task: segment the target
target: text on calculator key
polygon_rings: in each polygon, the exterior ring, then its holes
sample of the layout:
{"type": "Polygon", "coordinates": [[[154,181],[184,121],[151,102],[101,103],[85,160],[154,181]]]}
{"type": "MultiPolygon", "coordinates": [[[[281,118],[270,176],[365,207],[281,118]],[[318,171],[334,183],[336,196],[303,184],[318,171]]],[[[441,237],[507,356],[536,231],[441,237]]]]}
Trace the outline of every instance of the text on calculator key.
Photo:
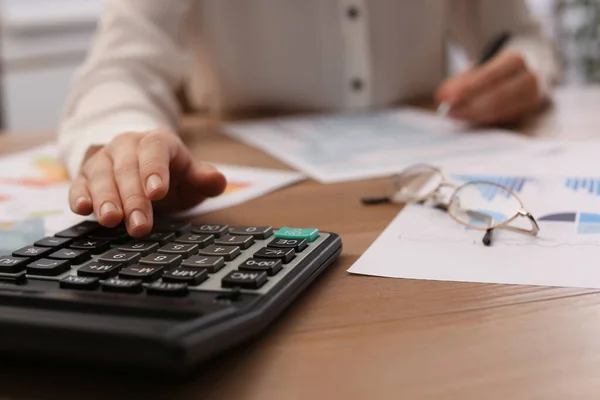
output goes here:
{"type": "Polygon", "coordinates": [[[115,263],[130,264],[135,263],[139,261],[141,257],[141,253],[131,252],[123,252],[116,250],[111,250],[99,256],[97,260],[110,263],[114,262],[115,263]]]}
{"type": "Polygon", "coordinates": [[[137,252],[143,255],[146,255],[155,252],[159,247],[159,242],[144,241],[138,240],[134,240],[119,246],[117,250],[124,252],[137,252]]]}
{"type": "Polygon", "coordinates": [[[44,247],[51,247],[56,248],[65,247],[69,245],[72,241],[73,240],[69,238],[51,237],[46,237],[35,242],[34,244],[35,246],[44,247]]]}
{"type": "Polygon", "coordinates": [[[195,286],[199,284],[208,279],[208,272],[206,269],[194,268],[178,267],[164,273],[162,277],[162,282],[185,283],[191,286],[195,286]]]}
{"type": "Polygon", "coordinates": [[[103,240],[82,239],[84,240],[77,240],[67,247],[74,249],[87,250],[94,254],[99,254],[109,250],[110,248],[110,242],[103,240]]]}
{"type": "Polygon", "coordinates": [[[217,256],[193,256],[183,261],[182,266],[186,267],[195,268],[199,268],[206,269],[208,273],[213,273],[217,272],[225,266],[225,261],[223,257],[217,256]]]}
{"type": "Polygon", "coordinates": [[[167,269],[173,268],[181,264],[182,260],[182,256],[178,254],[163,254],[153,253],[142,258],[139,262],[141,264],[146,265],[161,266],[167,269]]]}
{"type": "Polygon", "coordinates": [[[138,280],[122,279],[114,277],[106,280],[102,282],[102,290],[110,292],[127,293],[139,293],[143,291],[143,284],[142,280],[138,280]]]}
{"type": "Polygon", "coordinates": [[[291,261],[295,256],[295,252],[293,248],[273,248],[265,247],[267,248],[262,248],[253,254],[255,258],[272,259],[280,259],[283,263],[287,263],[291,261]]]}
{"type": "Polygon", "coordinates": [[[29,264],[26,268],[27,274],[33,275],[48,276],[56,276],[61,274],[71,269],[70,263],[66,260],[56,260],[43,258],[29,264]]]}
{"type": "Polygon", "coordinates": [[[178,243],[189,244],[195,244],[199,246],[199,248],[203,248],[209,245],[214,243],[214,236],[209,234],[201,234],[187,233],[175,238],[174,242],[178,243]]]}
{"type": "Polygon", "coordinates": [[[268,226],[234,226],[229,229],[229,233],[233,235],[251,235],[257,239],[265,239],[271,236],[273,233],[272,227],[268,226]]]}
{"type": "Polygon", "coordinates": [[[226,261],[230,261],[234,259],[241,254],[240,248],[236,246],[214,245],[210,245],[205,248],[199,251],[199,255],[212,256],[219,256],[223,257],[226,261]]]}
{"type": "Polygon", "coordinates": [[[219,237],[226,233],[227,233],[228,227],[227,225],[207,224],[200,225],[192,225],[192,233],[203,234],[210,234],[216,236],[214,237],[219,237]]]}
{"type": "Polygon", "coordinates": [[[27,258],[23,257],[6,256],[2,256],[0,259],[0,273],[14,273],[19,272],[25,270],[25,267],[31,260],[27,258]]]}
{"type": "Polygon", "coordinates": [[[169,243],[162,247],[158,249],[158,253],[167,254],[180,254],[183,258],[187,258],[198,253],[199,249],[199,246],[195,244],[171,243],[169,243]]]}
{"type": "Polygon", "coordinates": [[[100,279],[105,279],[116,276],[119,271],[123,266],[123,264],[115,263],[107,263],[99,261],[90,261],[77,269],[77,275],[87,277],[96,277],[100,279]]]}
{"type": "Polygon", "coordinates": [[[91,290],[95,290],[100,286],[99,279],[95,277],[87,277],[71,275],[67,275],[67,276],[61,279],[59,283],[60,288],[68,289],[91,290]]]}
{"type": "Polygon", "coordinates": [[[244,271],[238,271],[234,270],[229,272],[222,280],[222,287],[228,288],[232,288],[237,287],[245,289],[258,289],[267,282],[267,273],[263,271],[250,272],[244,271]]]}
{"type": "Polygon", "coordinates": [[[215,240],[215,245],[222,245],[237,246],[242,249],[246,249],[250,247],[254,242],[253,236],[247,235],[235,235],[227,234],[215,240]]]}
{"type": "Polygon", "coordinates": [[[159,278],[165,268],[161,266],[137,265],[133,265],[122,269],[119,273],[119,277],[123,279],[140,279],[145,282],[150,282],[155,280],[159,278]]]}
{"type": "Polygon", "coordinates": [[[267,247],[286,248],[293,248],[296,252],[300,252],[304,250],[308,245],[306,239],[291,239],[275,238],[270,242],[268,243],[267,247]]]}

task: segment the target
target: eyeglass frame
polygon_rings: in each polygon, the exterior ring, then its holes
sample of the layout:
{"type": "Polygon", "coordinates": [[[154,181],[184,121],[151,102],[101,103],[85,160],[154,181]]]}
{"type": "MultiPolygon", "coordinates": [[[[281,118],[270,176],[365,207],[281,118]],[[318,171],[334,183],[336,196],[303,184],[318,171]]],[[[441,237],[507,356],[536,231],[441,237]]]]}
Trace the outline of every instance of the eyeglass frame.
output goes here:
{"type": "Polygon", "coordinates": [[[439,174],[441,178],[439,184],[429,192],[411,201],[393,201],[394,196],[400,189],[395,190],[394,194],[390,196],[376,197],[363,197],[361,200],[364,205],[371,205],[385,203],[399,203],[404,204],[413,203],[422,204],[431,199],[435,200],[435,197],[443,187],[448,187],[452,189],[452,194],[450,195],[448,203],[439,202],[432,206],[445,212],[454,220],[460,224],[476,230],[486,231],[482,242],[487,246],[491,245],[491,238],[493,230],[497,228],[511,230],[520,233],[536,236],[540,230],[539,226],[535,218],[529,211],[525,209],[522,199],[512,190],[503,185],[491,181],[481,180],[474,180],[458,185],[447,180],[441,169],[433,165],[420,163],[407,167],[401,172],[392,176],[392,185],[400,176],[408,171],[421,167],[427,168],[439,174]],[[500,223],[484,228],[466,223],[460,220],[456,217],[448,210],[452,203],[455,196],[463,187],[476,184],[483,184],[495,186],[500,188],[511,194],[519,202],[519,208],[511,217],[500,223]],[[519,217],[526,217],[532,225],[531,229],[522,228],[508,225],[519,217]]]}

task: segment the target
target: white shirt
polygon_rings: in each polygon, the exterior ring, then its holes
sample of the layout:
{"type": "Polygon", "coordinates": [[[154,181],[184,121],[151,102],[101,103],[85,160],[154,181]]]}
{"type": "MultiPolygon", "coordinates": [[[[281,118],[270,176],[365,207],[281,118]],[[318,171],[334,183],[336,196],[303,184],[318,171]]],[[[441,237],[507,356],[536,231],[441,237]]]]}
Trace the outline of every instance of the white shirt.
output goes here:
{"type": "Polygon", "coordinates": [[[59,132],[59,144],[70,174],[76,176],[86,150],[92,145],[103,145],[122,132],[143,131],[164,127],[176,130],[181,111],[175,93],[176,89],[183,88],[194,107],[217,111],[268,109],[314,111],[354,110],[383,107],[417,97],[431,95],[446,77],[446,47],[448,39],[460,45],[473,61],[480,57],[483,47],[502,31],[509,31],[514,35],[508,47],[522,50],[544,87],[555,77],[556,65],[551,48],[523,1],[508,0],[106,0],[97,35],[86,61],[73,81],[59,132]]]}

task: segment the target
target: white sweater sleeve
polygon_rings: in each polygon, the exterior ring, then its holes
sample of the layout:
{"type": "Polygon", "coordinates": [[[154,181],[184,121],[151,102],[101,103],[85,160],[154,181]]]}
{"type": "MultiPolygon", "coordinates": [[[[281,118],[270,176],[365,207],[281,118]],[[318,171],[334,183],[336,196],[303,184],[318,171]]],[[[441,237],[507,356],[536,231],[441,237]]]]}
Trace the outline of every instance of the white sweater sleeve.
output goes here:
{"type": "Polygon", "coordinates": [[[73,79],[58,130],[58,141],[61,155],[72,178],[77,175],[84,156],[90,146],[106,144],[117,135],[126,132],[151,130],[161,127],[175,129],[180,112],[175,92],[181,83],[188,66],[189,54],[183,39],[184,19],[189,13],[193,0],[106,0],[94,42],[85,61],[73,79]]]}
{"type": "Polygon", "coordinates": [[[545,36],[540,22],[535,19],[524,0],[451,0],[449,8],[449,33],[456,41],[458,45],[463,47],[472,62],[476,62],[485,47],[493,40],[495,36],[503,32],[508,32],[513,36],[505,48],[521,51],[531,70],[537,75],[543,94],[548,95],[551,87],[558,77],[559,65],[553,44],[549,38],[545,36]]]}

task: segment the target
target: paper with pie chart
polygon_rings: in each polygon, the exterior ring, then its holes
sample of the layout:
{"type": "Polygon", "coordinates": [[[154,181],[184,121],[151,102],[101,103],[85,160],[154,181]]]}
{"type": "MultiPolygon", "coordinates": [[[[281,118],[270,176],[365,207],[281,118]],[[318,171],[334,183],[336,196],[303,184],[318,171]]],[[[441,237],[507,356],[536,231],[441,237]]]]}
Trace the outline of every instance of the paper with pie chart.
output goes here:
{"type": "MultiPolygon", "coordinates": [[[[524,207],[534,215],[540,227],[538,236],[534,237],[500,229],[495,230],[491,246],[485,246],[482,241],[484,232],[474,230],[459,224],[447,214],[431,207],[416,204],[405,207],[353,266],[349,269],[350,273],[400,278],[512,284],[600,288],[600,264],[597,259],[600,252],[600,178],[560,176],[552,177],[516,177],[465,175],[451,175],[447,177],[459,184],[478,179],[495,181],[510,188],[521,197],[524,207]]],[[[496,196],[503,196],[502,192],[491,190],[483,195],[490,201],[497,201],[496,196]]],[[[525,219],[522,226],[527,227],[525,219]]]]}
{"type": "MultiPolygon", "coordinates": [[[[70,183],[65,169],[60,161],[57,147],[53,143],[5,157],[0,158],[0,253],[9,252],[33,242],[40,238],[66,228],[84,219],[94,218],[76,215],[70,209],[68,203],[68,192],[70,183]]],[[[233,206],[303,180],[304,176],[297,172],[229,165],[216,165],[228,179],[228,186],[222,195],[208,200],[199,206],[179,215],[190,217],[233,206]]]]}

